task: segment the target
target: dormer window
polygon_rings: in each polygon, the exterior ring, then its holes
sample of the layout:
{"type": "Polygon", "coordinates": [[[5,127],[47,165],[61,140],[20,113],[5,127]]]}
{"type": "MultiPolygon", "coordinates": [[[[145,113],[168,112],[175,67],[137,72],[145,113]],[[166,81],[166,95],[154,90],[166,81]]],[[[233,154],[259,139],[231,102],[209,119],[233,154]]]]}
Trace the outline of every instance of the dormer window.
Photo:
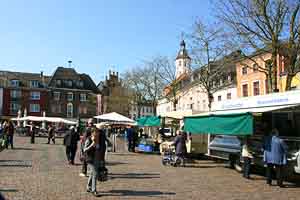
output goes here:
{"type": "Polygon", "coordinates": [[[72,80],[68,80],[67,83],[68,87],[72,87],[73,83],[72,80]]]}
{"type": "Polygon", "coordinates": [[[56,86],[61,86],[61,80],[57,79],[59,80],[56,80],[56,86]]]}
{"type": "Polygon", "coordinates": [[[30,87],[34,88],[38,88],[39,86],[39,81],[35,80],[31,80],[30,83],[30,87]]]}
{"type": "Polygon", "coordinates": [[[18,80],[11,80],[10,82],[12,87],[19,87],[20,85],[20,81],[18,80]]]}

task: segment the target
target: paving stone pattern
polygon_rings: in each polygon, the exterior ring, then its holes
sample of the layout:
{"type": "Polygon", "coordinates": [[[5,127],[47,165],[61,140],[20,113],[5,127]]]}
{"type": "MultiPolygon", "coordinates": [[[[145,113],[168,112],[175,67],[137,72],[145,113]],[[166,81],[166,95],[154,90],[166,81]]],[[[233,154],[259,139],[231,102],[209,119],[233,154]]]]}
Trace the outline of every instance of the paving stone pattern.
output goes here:
{"type": "Polygon", "coordinates": [[[87,178],[83,177],[79,177],[81,166],[78,160],[74,166],[68,165],[65,158],[65,150],[61,140],[57,140],[57,144],[46,144],[46,138],[37,138],[36,144],[30,144],[30,138],[26,137],[15,137],[15,150],[5,150],[0,153],[0,191],[8,200],[66,200],[70,199],[74,200],[97,199],[174,199],[225,200],[229,199],[252,200],[270,199],[275,200],[291,199],[296,200],[300,200],[300,189],[289,182],[287,188],[280,188],[276,186],[266,186],[264,177],[258,175],[254,175],[252,180],[243,179],[240,174],[233,170],[226,168],[225,164],[207,160],[198,161],[191,164],[185,168],[177,168],[162,166],[160,155],[151,155],[123,152],[121,147],[125,145],[119,145],[119,152],[108,154],[107,166],[109,169],[109,180],[106,182],[98,182],[97,189],[101,193],[101,197],[96,198],[85,191],[86,187],[87,178]]]}

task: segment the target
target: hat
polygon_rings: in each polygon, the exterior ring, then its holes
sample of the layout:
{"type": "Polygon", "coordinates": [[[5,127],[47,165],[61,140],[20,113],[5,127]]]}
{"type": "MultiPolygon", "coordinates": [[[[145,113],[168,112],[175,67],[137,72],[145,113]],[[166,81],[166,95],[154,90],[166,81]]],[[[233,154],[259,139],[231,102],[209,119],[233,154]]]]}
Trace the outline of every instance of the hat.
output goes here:
{"type": "Polygon", "coordinates": [[[70,129],[71,130],[75,128],[74,126],[71,126],[70,129]]]}

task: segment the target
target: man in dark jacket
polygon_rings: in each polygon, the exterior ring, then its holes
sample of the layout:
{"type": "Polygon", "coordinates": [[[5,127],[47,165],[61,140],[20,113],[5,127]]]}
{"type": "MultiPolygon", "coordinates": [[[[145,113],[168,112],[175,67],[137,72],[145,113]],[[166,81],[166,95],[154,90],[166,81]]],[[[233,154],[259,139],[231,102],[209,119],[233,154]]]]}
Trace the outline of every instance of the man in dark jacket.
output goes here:
{"type": "Polygon", "coordinates": [[[49,124],[48,129],[48,140],[47,144],[50,144],[50,140],[52,140],[53,144],[55,144],[55,136],[54,129],[51,124],[49,124]]]}
{"type": "Polygon", "coordinates": [[[11,146],[11,149],[13,149],[13,142],[14,130],[14,126],[12,122],[13,121],[9,121],[7,129],[7,134],[8,138],[7,147],[5,148],[8,148],[8,144],[12,145],[11,146]]]}
{"type": "Polygon", "coordinates": [[[64,138],[64,143],[66,147],[66,153],[69,164],[74,164],[74,161],[77,149],[77,143],[80,139],[80,137],[77,131],[75,131],[75,127],[73,126],[71,126],[69,131],[67,133],[64,138]]]}

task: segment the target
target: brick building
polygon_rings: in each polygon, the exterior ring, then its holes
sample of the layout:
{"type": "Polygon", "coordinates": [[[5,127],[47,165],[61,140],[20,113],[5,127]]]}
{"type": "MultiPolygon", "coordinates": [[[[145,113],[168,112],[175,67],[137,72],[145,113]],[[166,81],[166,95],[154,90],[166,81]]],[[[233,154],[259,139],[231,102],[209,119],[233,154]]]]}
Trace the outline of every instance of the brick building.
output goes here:
{"type": "Polygon", "coordinates": [[[97,95],[99,91],[95,84],[89,75],[77,73],[74,68],[70,68],[58,67],[51,78],[48,84],[49,94],[49,108],[46,116],[56,116],[66,118],[74,118],[72,119],[81,118],[88,118],[92,117],[96,115],[96,111],[97,95]]]}
{"type": "Polygon", "coordinates": [[[2,87],[2,105],[3,103],[2,111],[2,115],[5,119],[5,117],[17,116],[19,110],[24,112],[26,110],[28,115],[38,116],[42,116],[43,111],[47,111],[47,100],[48,92],[47,83],[50,77],[48,76],[44,76],[42,72],[40,73],[28,73],[5,71],[0,71],[0,87],[2,87]]]}
{"type": "Polygon", "coordinates": [[[129,90],[124,87],[123,86],[121,81],[118,75],[118,72],[113,72],[109,71],[109,77],[106,77],[105,81],[100,81],[99,85],[98,83],[98,88],[102,96],[98,96],[98,104],[99,104],[97,113],[100,114],[112,112],[116,112],[129,117],[129,116],[131,97],[129,90]]]}

